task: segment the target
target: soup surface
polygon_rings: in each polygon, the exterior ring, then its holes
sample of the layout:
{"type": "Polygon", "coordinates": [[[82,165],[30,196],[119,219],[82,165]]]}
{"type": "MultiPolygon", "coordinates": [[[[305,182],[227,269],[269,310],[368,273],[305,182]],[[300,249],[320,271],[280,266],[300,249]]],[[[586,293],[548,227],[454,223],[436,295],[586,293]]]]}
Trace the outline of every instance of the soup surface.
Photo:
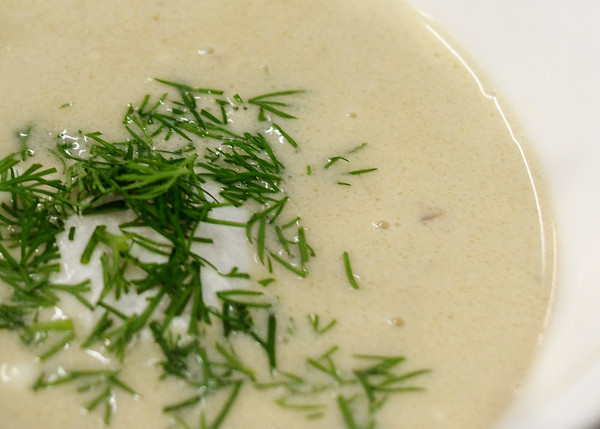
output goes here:
{"type": "MultiPolygon", "coordinates": [[[[196,125],[188,101],[207,106],[202,119],[234,133],[265,136],[281,166],[277,191],[289,198],[277,221],[272,210],[248,229],[202,221],[195,234],[213,239],[201,244],[203,297],[211,324],[191,321],[191,301],[165,329],[170,306],[184,292],[161,296],[155,289],[140,291],[136,279],[149,265],[116,274],[133,276],[124,299],[100,291],[108,284],[106,255],[129,255],[157,265],[170,256],[146,250],[134,255],[109,246],[110,236],[94,249],[89,243],[98,226],[116,237],[142,241],[123,225],[137,218],[131,208],[91,215],[70,213],[58,237],[60,269],[49,277],[54,284],[76,284],[90,280],[79,296],[55,288],[60,301],[41,310],[27,308],[29,328],[0,319],[0,423],[3,428],[75,428],[192,427],[231,428],[363,428],[373,421],[376,428],[488,428],[507,407],[533,357],[546,316],[551,289],[551,260],[543,199],[533,185],[535,177],[503,115],[460,60],[438,38],[420,15],[394,0],[344,1],[269,0],[82,2],[75,7],[68,1],[23,2],[3,0],[0,21],[0,92],[3,96],[0,134],[2,155],[36,153],[14,169],[22,174],[33,161],[62,170],[77,161],[57,157],[57,144],[75,158],[87,159],[89,149],[100,142],[147,141],[143,133],[132,135],[136,121],[122,122],[131,102],[134,117],[165,93],[157,112],[196,125]],[[144,311],[155,297],[157,309],[121,350],[116,346],[119,326],[144,311]],[[185,355],[185,374],[169,372],[165,362],[185,355]],[[86,344],[105,313],[113,325],[86,344]],[[240,327],[249,316],[256,325],[247,331],[240,327]],[[222,90],[223,94],[192,91],[198,87],[222,90]],[[91,249],[90,261],[82,264],[81,254],[91,249]],[[263,244],[259,238],[276,225],[263,244]],[[155,320],[164,330],[150,329],[155,320]],[[261,305],[239,305],[248,300],[261,305]]],[[[277,204],[278,199],[265,202],[249,201],[236,207],[216,208],[208,217],[240,223],[277,204]]],[[[202,147],[208,139],[195,139],[196,152],[174,153],[190,143],[179,133],[152,140],[172,161],[194,154],[213,168],[202,147]]],[[[0,294],[3,311],[20,305],[3,267],[0,294]]],[[[224,180],[211,176],[204,189],[224,205],[224,180]]],[[[160,233],[138,224],[144,237],[161,244],[160,233]]],[[[156,195],[138,199],[160,208],[156,195]]],[[[3,223],[3,238],[13,230],[3,223]]]]}

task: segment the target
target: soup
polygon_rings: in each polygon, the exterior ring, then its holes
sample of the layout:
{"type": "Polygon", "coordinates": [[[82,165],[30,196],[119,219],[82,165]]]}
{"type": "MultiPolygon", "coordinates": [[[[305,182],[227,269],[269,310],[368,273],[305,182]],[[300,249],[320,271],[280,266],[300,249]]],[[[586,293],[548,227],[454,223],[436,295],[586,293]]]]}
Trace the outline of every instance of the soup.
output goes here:
{"type": "Polygon", "coordinates": [[[489,427],[509,404],[535,352],[548,307],[552,255],[547,247],[546,212],[535,171],[498,109],[460,61],[414,11],[395,1],[227,1],[217,2],[127,2],[85,2],[74,11],[67,2],[55,1],[25,6],[13,1],[4,2],[1,73],[4,155],[17,152],[3,180],[5,202],[17,202],[18,212],[3,211],[2,322],[0,360],[0,412],[3,427],[216,427],[298,428],[489,427]],[[25,224],[50,206],[52,216],[35,228],[55,227],[38,252],[56,240],[60,271],[28,273],[49,288],[41,309],[26,301],[14,282],[11,243],[23,246],[25,224]],[[40,208],[23,217],[28,202],[10,194],[10,170],[23,177],[33,162],[58,168],[36,184],[47,193],[31,192],[40,208]]]}

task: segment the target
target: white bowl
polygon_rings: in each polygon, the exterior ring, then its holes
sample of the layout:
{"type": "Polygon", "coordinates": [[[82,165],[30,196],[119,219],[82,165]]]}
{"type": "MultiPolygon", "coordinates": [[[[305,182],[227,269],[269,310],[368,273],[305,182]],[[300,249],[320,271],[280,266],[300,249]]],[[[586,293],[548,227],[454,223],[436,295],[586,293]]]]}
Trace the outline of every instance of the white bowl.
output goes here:
{"type": "Polygon", "coordinates": [[[549,185],[556,214],[557,254],[557,286],[551,321],[543,339],[541,352],[514,405],[499,426],[503,429],[527,428],[562,429],[584,428],[600,424],[600,73],[600,2],[593,0],[505,0],[501,1],[453,0],[411,0],[417,8],[432,18],[434,25],[455,41],[459,49],[475,60],[491,85],[507,102],[509,109],[515,113],[538,154],[549,185]]]}

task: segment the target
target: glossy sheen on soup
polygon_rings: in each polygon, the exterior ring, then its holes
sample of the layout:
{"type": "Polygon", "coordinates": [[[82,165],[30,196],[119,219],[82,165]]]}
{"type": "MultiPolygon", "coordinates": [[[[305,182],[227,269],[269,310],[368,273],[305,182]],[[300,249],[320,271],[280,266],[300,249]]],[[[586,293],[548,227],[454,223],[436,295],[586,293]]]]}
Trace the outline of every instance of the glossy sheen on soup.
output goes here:
{"type": "MultiPolygon", "coordinates": [[[[25,141],[36,154],[31,161],[64,168],[47,150],[61,144],[86,150],[95,142],[79,133],[101,132],[105,142],[135,140],[121,122],[130,102],[137,107],[148,93],[153,101],[168,92],[161,108],[165,116],[188,108],[186,96],[213,107],[203,118],[236,131],[266,135],[283,167],[280,180],[289,199],[276,234],[294,232],[290,241],[302,263],[285,266],[283,241],[270,243],[274,253],[265,255],[256,238],[276,220],[258,223],[249,243],[244,230],[202,230],[214,240],[203,255],[225,272],[237,268],[251,278],[203,276],[205,304],[214,306],[210,324],[190,333],[190,306],[183,311],[163,338],[174,349],[198,342],[186,356],[184,376],[166,372],[166,355],[148,321],[119,355],[110,332],[128,317],[141,313],[156,294],[131,292],[127,304],[113,300],[120,310],[109,311],[98,295],[106,279],[98,248],[86,266],[78,262],[95,228],[101,224],[118,236],[120,225],[136,218],[129,209],[95,216],[70,215],[59,239],[61,271],[53,274],[54,283],[77,283],[91,278],[92,290],[81,292],[93,312],[63,291],[54,291],[63,300],[43,310],[26,309],[29,328],[4,322],[0,334],[0,425],[4,428],[102,428],[110,413],[110,428],[204,427],[240,428],[363,428],[373,421],[378,428],[489,428],[509,404],[533,357],[543,327],[551,291],[551,253],[542,215],[547,216],[530,168],[504,117],[457,57],[438,39],[421,16],[394,0],[338,1],[272,0],[81,2],[75,6],[68,1],[22,2],[3,0],[0,27],[1,148],[5,155],[23,150],[25,141]],[[244,287],[269,305],[248,308],[229,303],[230,317],[250,314],[256,322],[255,335],[229,323],[216,292],[244,287]],[[80,347],[105,313],[114,323],[92,346],[80,347]],[[64,340],[39,324],[72,320],[74,337],[64,340]],[[183,86],[222,89],[223,95],[187,92],[183,86]],[[251,97],[275,93],[266,105],[251,97]],[[206,371],[215,373],[207,384],[206,371]]],[[[222,216],[237,221],[274,205],[270,202],[232,208],[222,216]]],[[[4,267],[0,295],[3,310],[19,306],[4,267]]],[[[182,135],[155,146],[172,151],[187,144],[182,135]]],[[[165,296],[152,317],[163,323],[170,302],[165,296]]],[[[217,196],[223,182],[205,185],[217,196]]],[[[12,232],[3,222],[3,238],[12,232]]]]}

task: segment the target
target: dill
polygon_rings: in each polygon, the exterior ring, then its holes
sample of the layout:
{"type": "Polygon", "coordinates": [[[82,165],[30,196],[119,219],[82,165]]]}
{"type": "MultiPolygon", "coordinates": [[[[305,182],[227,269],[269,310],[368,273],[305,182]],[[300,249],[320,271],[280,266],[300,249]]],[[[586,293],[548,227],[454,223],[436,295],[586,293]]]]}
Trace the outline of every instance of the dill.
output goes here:
{"type": "Polygon", "coordinates": [[[342,395],[337,395],[337,402],[339,407],[345,424],[348,429],[361,429],[359,425],[356,423],[355,418],[350,408],[349,401],[342,395]]]}
{"type": "Polygon", "coordinates": [[[112,416],[116,409],[115,402],[115,393],[118,389],[131,395],[138,396],[140,395],[126,384],[118,377],[120,371],[114,370],[79,370],[47,376],[44,372],[40,375],[33,386],[34,390],[38,390],[70,383],[78,383],[77,392],[88,394],[90,398],[84,407],[89,411],[93,411],[103,405],[104,409],[103,420],[106,425],[110,424],[112,416]]]}
{"type": "Polygon", "coordinates": [[[368,143],[366,142],[362,142],[364,143],[361,143],[355,147],[348,151],[348,154],[353,154],[363,149],[367,146],[368,143]]]}
{"type": "Polygon", "coordinates": [[[321,335],[327,332],[334,327],[337,323],[336,319],[331,320],[331,321],[323,326],[321,324],[320,316],[316,314],[312,313],[308,315],[308,319],[313,329],[317,334],[321,335]]]}
{"type": "MultiPolygon", "coordinates": [[[[366,141],[349,150],[342,155],[338,155],[334,156],[328,158],[326,164],[325,162],[324,169],[326,170],[338,165],[342,161],[345,163],[351,163],[351,156],[364,149],[367,145],[366,141]]],[[[345,175],[352,176],[357,176],[377,171],[378,169],[374,167],[364,168],[346,171],[341,174],[345,175]]],[[[351,186],[352,184],[348,182],[344,181],[337,181],[336,184],[344,186],[351,186]]]]}
{"type": "Polygon", "coordinates": [[[324,167],[326,169],[330,168],[331,167],[336,163],[340,161],[349,162],[351,161],[347,158],[343,156],[333,156],[335,157],[328,158],[327,162],[324,167]]]}
{"type": "Polygon", "coordinates": [[[28,143],[32,129],[29,125],[26,129],[20,130],[16,133],[17,140],[20,148],[20,154],[23,161],[33,156],[34,152],[29,148],[28,143]]]}
{"type": "MultiPolygon", "coordinates": [[[[70,385],[83,396],[86,410],[102,413],[105,424],[111,423],[120,394],[140,395],[120,378],[120,368],[137,339],[146,330],[160,350],[161,378],[176,378],[191,391],[187,399],[163,407],[181,427],[191,427],[186,419],[192,412],[199,416],[199,429],[220,429],[245,388],[282,390],[275,403],[283,408],[300,412],[308,419],[321,418],[328,406],[309,394],[334,393],[345,424],[351,429],[356,427],[355,403],[368,404],[361,413],[373,421],[373,415],[393,393],[422,390],[406,383],[427,371],[396,372],[403,359],[358,355],[356,360],[370,364],[350,371],[337,365],[338,345],[315,357],[306,357],[307,375],[287,373],[277,358],[281,332],[292,332],[274,296],[261,292],[276,280],[276,270],[281,269],[306,278],[315,252],[310,243],[310,232],[296,213],[290,213],[291,199],[286,190],[286,168],[273,145],[282,142],[285,150],[300,151],[299,142],[281,126],[296,118],[291,98],[305,92],[300,90],[278,91],[246,98],[236,94],[229,97],[222,91],[157,78],[166,90],[158,96],[147,95],[136,105],[128,105],[121,122],[125,140],[110,141],[100,132],[59,133],[53,153],[63,169],[47,168],[35,162],[35,153],[28,147],[32,126],[17,132],[19,151],[0,160],[0,192],[5,197],[0,204],[0,279],[8,292],[0,303],[0,329],[13,330],[37,357],[43,370],[32,389],[37,390],[70,385]],[[93,292],[91,280],[65,285],[54,281],[60,270],[59,236],[73,242],[81,236],[74,226],[65,228],[70,217],[86,217],[108,213],[126,214],[127,220],[114,227],[97,224],[78,258],[83,266],[99,260],[102,272],[101,290],[93,292]],[[235,228],[243,232],[269,275],[257,280],[236,266],[222,272],[203,251],[214,244],[212,238],[201,235],[203,224],[215,228],[235,228]],[[75,347],[96,348],[115,357],[113,369],[72,369],[60,367],[60,371],[47,375],[66,349],[75,347]],[[69,315],[51,316],[66,296],[97,316],[92,327],[85,332],[69,315]],[[215,306],[205,302],[203,272],[211,271],[219,277],[243,282],[248,287],[217,291],[215,306]],[[236,339],[244,336],[258,345],[269,373],[267,379],[236,350],[236,339]],[[230,125],[236,114],[257,115],[253,128],[239,131],[230,125]],[[249,213],[246,220],[232,220],[220,215],[219,208],[242,208],[249,213]],[[134,311],[122,304],[126,297],[140,297],[141,307],[134,311]],[[153,255],[148,260],[139,254],[153,255]]],[[[316,314],[308,315],[309,326],[319,337],[335,328],[337,320],[324,321],[316,314]]],[[[344,154],[330,158],[324,168],[350,161],[352,155],[365,147],[366,142],[344,154]]],[[[347,251],[343,255],[346,273],[353,288],[358,288],[347,251]]],[[[352,177],[377,170],[371,168],[348,171],[352,177]]]]}
{"type": "Polygon", "coordinates": [[[303,412],[308,418],[319,418],[323,403],[317,400],[335,395],[342,420],[347,429],[375,428],[377,424],[377,411],[383,407],[393,395],[398,395],[410,392],[421,392],[425,388],[412,383],[417,379],[429,373],[427,369],[402,371],[402,366],[407,364],[404,356],[354,355],[355,369],[341,368],[336,358],[341,351],[338,346],[333,346],[317,357],[305,359],[310,369],[322,377],[315,377],[309,372],[303,376],[282,372],[278,372],[279,379],[268,384],[257,385],[263,389],[275,388],[282,389],[286,392],[275,401],[282,408],[303,412]]]}
{"type": "Polygon", "coordinates": [[[13,306],[2,304],[0,304],[0,329],[16,329],[21,328],[25,326],[24,317],[24,310],[17,306],[13,306]]]}
{"type": "Polygon", "coordinates": [[[258,281],[258,282],[261,286],[266,287],[270,284],[274,282],[276,280],[273,278],[266,278],[264,279],[258,281]]]}
{"type": "MultiPolygon", "coordinates": [[[[260,109],[258,117],[261,121],[266,120],[265,111],[282,118],[291,119],[296,119],[296,117],[285,111],[283,109],[289,107],[290,104],[277,100],[283,96],[295,95],[304,92],[300,90],[291,90],[287,91],[280,91],[261,95],[249,99],[248,103],[258,106],[260,109]]],[[[289,140],[291,145],[296,147],[295,143],[289,140]]],[[[281,132],[280,128],[277,126],[275,127],[281,132]]]]}
{"type": "Polygon", "coordinates": [[[352,175],[359,175],[376,171],[379,170],[376,168],[369,168],[365,169],[362,169],[350,171],[345,174],[352,175]]]}
{"type": "Polygon", "coordinates": [[[359,289],[360,287],[356,279],[356,276],[353,271],[352,268],[350,260],[349,254],[346,250],[343,253],[343,261],[345,269],[346,275],[349,281],[352,288],[355,289],[359,289]]]}
{"type": "Polygon", "coordinates": [[[271,124],[291,146],[297,149],[298,145],[294,139],[276,123],[271,124]]]}
{"type": "MultiPolygon", "coordinates": [[[[261,301],[262,293],[246,290],[223,291],[216,294],[222,305],[221,309],[209,307],[203,300],[201,270],[213,270],[223,277],[250,280],[249,275],[234,268],[229,272],[221,272],[196,249],[198,244],[210,245],[212,241],[195,235],[203,222],[222,228],[243,228],[265,263],[275,260],[283,267],[306,275],[308,261],[315,254],[308,244],[305,229],[298,224],[297,231],[286,230],[285,207],[289,197],[285,194],[282,163],[277,157],[265,132],[270,126],[295,150],[299,145],[283,127],[270,121],[270,115],[285,120],[296,118],[289,111],[291,104],[281,100],[303,91],[281,91],[248,98],[246,102],[238,95],[224,103],[222,91],[158,79],[169,90],[157,98],[146,95],[138,106],[130,105],[121,121],[128,138],[124,141],[108,141],[100,132],[59,134],[55,154],[64,167],[63,172],[34,163],[21,164],[34,155],[27,145],[32,127],[20,131],[17,136],[21,151],[0,160],[0,192],[8,195],[8,200],[0,205],[0,279],[13,290],[12,296],[0,304],[0,328],[18,331],[24,342],[34,348],[42,361],[55,356],[77,338],[73,319],[48,320],[41,309],[59,305],[63,294],[70,294],[88,310],[104,309],[94,327],[81,342],[82,348],[101,344],[121,360],[125,359],[131,342],[145,329],[151,329],[165,356],[164,367],[168,374],[182,377],[185,373],[173,369],[182,367],[186,352],[198,356],[207,351],[192,343],[183,348],[166,340],[172,321],[186,312],[190,315],[187,333],[195,337],[218,321],[222,326],[225,340],[232,333],[248,335],[263,347],[270,367],[276,369],[277,319],[269,302],[261,301]],[[81,265],[87,264],[98,254],[101,263],[103,288],[97,301],[91,303],[89,282],[72,285],[53,284],[51,276],[60,270],[57,240],[69,216],[85,216],[115,211],[132,213],[133,220],[120,224],[118,232],[111,231],[104,225],[97,225],[80,256],[81,265]],[[229,126],[228,114],[254,107],[267,123],[263,129],[234,132],[229,126]],[[214,208],[243,206],[253,214],[247,222],[234,222],[214,216],[214,208]],[[147,295],[146,304],[140,312],[130,314],[111,304],[130,294],[147,295]],[[143,262],[134,251],[137,247],[160,256],[163,262],[143,262]],[[208,183],[214,184],[220,190],[213,196],[209,190],[208,183]],[[266,329],[262,333],[254,321],[258,316],[266,329]],[[74,144],[85,146],[86,155],[74,150],[74,144]],[[167,141],[174,149],[163,149],[167,141]],[[210,113],[216,105],[220,114],[210,113]],[[279,256],[281,246],[285,248],[284,256],[279,256]],[[150,231],[160,239],[150,238],[150,231]]],[[[242,374],[250,380],[252,371],[240,362],[233,351],[222,345],[214,345],[214,352],[223,359],[213,364],[222,369],[206,379],[211,386],[225,373],[242,374]]],[[[220,427],[241,385],[235,385],[229,404],[209,427],[220,427]]],[[[84,377],[78,374],[54,384],[40,379],[35,388],[53,386],[84,377]]],[[[92,411],[104,400],[104,396],[87,407],[92,411]]],[[[186,375],[186,380],[197,387],[198,378],[186,375]]],[[[68,229],[68,240],[75,240],[76,229],[68,229]]],[[[217,370],[203,368],[205,376],[217,370]]],[[[114,377],[103,374],[110,383],[114,377]]]]}

